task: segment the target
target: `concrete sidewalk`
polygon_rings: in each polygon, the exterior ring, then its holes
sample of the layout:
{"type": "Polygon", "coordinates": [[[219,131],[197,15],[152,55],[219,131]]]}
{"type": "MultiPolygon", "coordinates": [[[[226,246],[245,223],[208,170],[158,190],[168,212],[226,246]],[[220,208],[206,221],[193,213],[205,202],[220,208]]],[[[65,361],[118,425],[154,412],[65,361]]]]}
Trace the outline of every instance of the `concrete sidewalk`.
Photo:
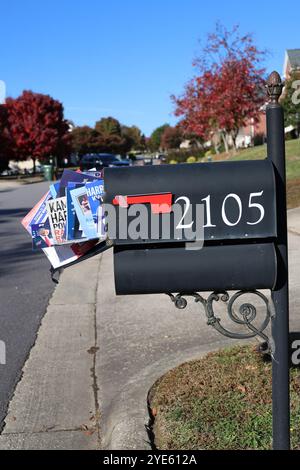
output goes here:
{"type": "Polygon", "coordinates": [[[288,212],[288,228],[290,233],[293,233],[297,235],[300,235],[300,208],[296,208],[294,209],[290,209],[288,212]]]}
{"type": "MultiPolygon", "coordinates": [[[[224,338],[207,325],[203,308],[191,300],[185,310],[177,310],[168,297],[163,295],[116,297],[114,291],[112,256],[110,251],[103,255],[69,268],[64,272],[51,300],[39,332],[36,343],[24,368],[23,374],[10,405],[5,427],[0,439],[0,449],[150,449],[146,427],[148,422],[147,395],[150,386],[167,370],[187,360],[199,357],[207,352],[234,342],[224,338]]],[[[300,330],[299,310],[300,304],[300,209],[289,211],[290,238],[290,300],[291,330],[300,330]]],[[[218,311],[222,315],[221,304],[218,311]]]]}
{"type": "Polygon", "coordinates": [[[96,449],[100,447],[99,428],[99,413],[96,368],[97,336],[96,327],[96,296],[100,264],[99,258],[95,258],[63,272],[62,281],[56,288],[42,322],[35,345],[32,349],[23,371],[23,376],[17,387],[9,408],[5,427],[0,439],[0,449],[96,449]]]}
{"type": "Polygon", "coordinates": [[[44,181],[44,177],[40,175],[33,176],[32,174],[32,176],[28,176],[25,178],[18,178],[10,179],[0,178],[0,193],[3,191],[10,191],[22,185],[37,183],[44,181]]]}

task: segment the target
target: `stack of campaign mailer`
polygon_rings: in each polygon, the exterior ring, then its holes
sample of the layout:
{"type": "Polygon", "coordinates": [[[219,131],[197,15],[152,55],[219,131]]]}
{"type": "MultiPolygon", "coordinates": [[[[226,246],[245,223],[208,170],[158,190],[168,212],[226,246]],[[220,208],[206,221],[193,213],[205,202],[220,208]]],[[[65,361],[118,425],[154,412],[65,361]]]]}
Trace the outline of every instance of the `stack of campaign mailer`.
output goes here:
{"type": "Polygon", "coordinates": [[[24,218],[21,223],[32,237],[32,245],[34,250],[41,249],[46,255],[54,270],[74,262],[106,238],[103,208],[104,182],[100,172],[92,171],[84,173],[65,169],[60,180],[50,185],[49,190],[24,218]]]}

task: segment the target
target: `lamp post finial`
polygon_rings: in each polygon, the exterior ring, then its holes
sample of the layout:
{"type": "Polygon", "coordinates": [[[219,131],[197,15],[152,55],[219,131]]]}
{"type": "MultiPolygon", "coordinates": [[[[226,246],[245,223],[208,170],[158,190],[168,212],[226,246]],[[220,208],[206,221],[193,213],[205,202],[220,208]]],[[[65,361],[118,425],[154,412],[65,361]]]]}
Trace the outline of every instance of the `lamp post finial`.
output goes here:
{"type": "Polygon", "coordinates": [[[269,98],[269,103],[272,104],[277,104],[279,100],[281,93],[282,93],[283,85],[281,78],[278,72],[274,71],[269,75],[269,76],[266,83],[266,87],[269,98]]]}

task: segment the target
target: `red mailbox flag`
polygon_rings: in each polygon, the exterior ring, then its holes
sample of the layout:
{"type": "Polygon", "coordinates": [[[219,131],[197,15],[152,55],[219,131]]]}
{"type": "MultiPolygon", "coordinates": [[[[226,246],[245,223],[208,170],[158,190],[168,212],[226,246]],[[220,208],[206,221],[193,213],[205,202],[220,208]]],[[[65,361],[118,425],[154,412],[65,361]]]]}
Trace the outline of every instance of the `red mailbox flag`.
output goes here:
{"type": "Polygon", "coordinates": [[[151,205],[151,209],[153,214],[166,213],[170,213],[172,204],[172,193],[162,193],[158,194],[134,195],[123,196],[117,194],[113,200],[113,204],[124,208],[134,204],[143,204],[148,203],[151,205]]]}

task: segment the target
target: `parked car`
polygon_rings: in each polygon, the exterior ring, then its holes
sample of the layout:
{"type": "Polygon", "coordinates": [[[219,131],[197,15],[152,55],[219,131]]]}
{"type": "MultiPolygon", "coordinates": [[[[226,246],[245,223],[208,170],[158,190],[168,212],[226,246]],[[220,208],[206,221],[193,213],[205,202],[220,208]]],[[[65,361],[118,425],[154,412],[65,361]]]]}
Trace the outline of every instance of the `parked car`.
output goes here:
{"type": "Polygon", "coordinates": [[[150,157],[145,157],[144,160],[144,165],[152,165],[153,163],[153,159],[150,157]]]}
{"type": "Polygon", "coordinates": [[[139,166],[151,165],[153,164],[153,160],[151,155],[147,154],[137,154],[134,163],[134,165],[139,166]]]}
{"type": "Polygon", "coordinates": [[[158,159],[163,163],[166,163],[167,159],[167,156],[164,154],[159,154],[155,157],[158,159]]]}
{"type": "Polygon", "coordinates": [[[80,170],[83,171],[89,170],[94,168],[98,171],[102,170],[103,168],[113,166],[118,166],[120,163],[115,154],[101,153],[99,154],[87,154],[82,157],[80,161],[80,170]]]}
{"type": "MultiPolygon", "coordinates": [[[[32,168],[23,168],[25,169],[21,170],[21,174],[26,175],[32,175],[34,173],[34,169],[32,168]]],[[[43,173],[43,166],[39,164],[37,164],[35,169],[35,173],[43,173]]]]}
{"type": "Polygon", "coordinates": [[[133,163],[132,162],[129,158],[122,158],[122,156],[118,155],[116,157],[118,161],[117,161],[112,165],[115,166],[129,166],[133,163]]]}
{"type": "Polygon", "coordinates": [[[2,171],[1,176],[17,176],[19,173],[19,171],[15,169],[7,168],[6,170],[2,171]]]}

